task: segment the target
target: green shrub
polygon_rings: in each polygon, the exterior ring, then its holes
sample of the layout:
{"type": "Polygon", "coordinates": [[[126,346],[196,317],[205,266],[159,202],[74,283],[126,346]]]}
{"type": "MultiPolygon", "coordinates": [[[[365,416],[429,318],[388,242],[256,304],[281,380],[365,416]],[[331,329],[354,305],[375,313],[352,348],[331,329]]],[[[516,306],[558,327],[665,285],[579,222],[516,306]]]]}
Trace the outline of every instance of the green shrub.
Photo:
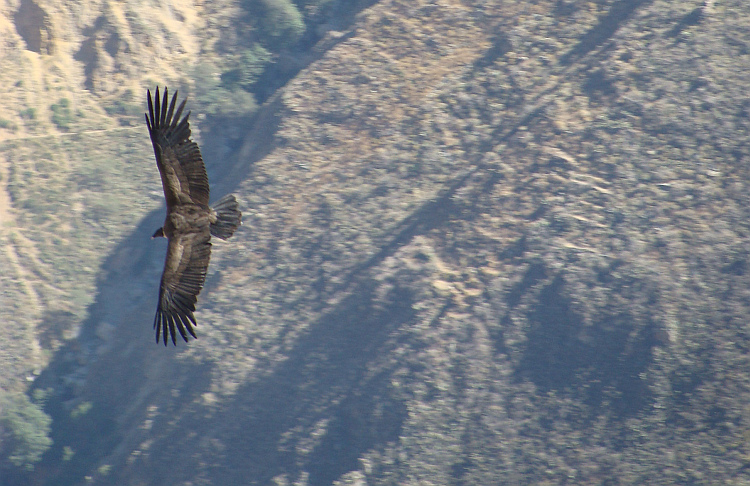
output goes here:
{"type": "Polygon", "coordinates": [[[63,449],[63,456],[62,461],[66,462],[71,460],[75,454],[75,452],[71,447],[66,445],[63,449]]]}
{"type": "Polygon", "coordinates": [[[93,405],[90,401],[86,401],[81,403],[77,406],[71,411],[71,417],[75,419],[80,417],[88,413],[92,409],[93,405]]]}
{"type": "Polygon", "coordinates": [[[192,74],[195,84],[197,106],[194,111],[209,115],[234,116],[248,116],[257,109],[257,104],[252,94],[237,87],[230,89],[224,87],[220,76],[216,73],[218,69],[213,64],[204,63],[197,66],[192,74]]]}
{"type": "Polygon", "coordinates": [[[237,66],[221,74],[220,78],[222,87],[231,91],[237,88],[240,88],[246,91],[252,91],[252,87],[257,81],[272,59],[272,55],[269,51],[256,43],[253,47],[245,50],[239,55],[234,63],[237,66]]]}
{"type": "Polygon", "coordinates": [[[51,425],[51,418],[43,412],[39,406],[31,402],[26,395],[19,393],[0,396],[0,440],[9,446],[4,450],[9,450],[8,460],[16,466],[32,470],[34,464],[40,460],[42,455],[51,445],[52,441],[49,437],[51,425]]]}
{"type": "Polygon", "coordinates": [[[70,101],[66,98],[61,98],[58,103],[50,106],[52,113],[52,121],[62,130],[69,130],[71,122],[73,117],[70,108],[70,101]]]}
{"type": "Polygon", "coordinates": [[[118,99],[111,104],[104,107],[105,112],[110,115],[134,116],[141,113],[141,107],[133,103],[128,102],[118,99]]]}
{"type": "Polygon", "coordinates": [[[28,108],[19,112],[19,116],[20,116],[25,119],[32,120],[36,119],[36,109],[31,107],[28,108]]]}
{"type": "Polygon", "coordinates": [[[302,14],[290,0],[259,0],[259,27],[268,45],[273,48],[281,48],[288,47],[295,44],[305,32],[305,26],[302,14]]]}

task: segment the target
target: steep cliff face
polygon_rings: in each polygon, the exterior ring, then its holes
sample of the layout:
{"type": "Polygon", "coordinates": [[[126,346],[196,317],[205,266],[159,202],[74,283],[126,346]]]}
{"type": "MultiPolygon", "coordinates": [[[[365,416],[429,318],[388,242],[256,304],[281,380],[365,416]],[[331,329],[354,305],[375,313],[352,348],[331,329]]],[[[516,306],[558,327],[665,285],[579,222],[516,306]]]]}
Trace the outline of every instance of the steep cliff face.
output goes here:
{"type": "MultiPolygon", "coordinates": [[[[664,484],[727,483],[747,475],[748,444],[746,330],[748,275],[747,80],[750,10],[743,2],[635,2],[388,0],[372,5],[341,35],[331,36],[317,59],[261,107],[242,144],[208,166],[215,196],[234,191],[241,198],[245,224],[231,241],[215,244],[208,283],[200,301],[198,341],[175,349],[153,346],[150,326],[164,247],[147,239],[160,220],[157,174],[127,182],[153,188],[134,230],[109,229],[107,250],[76,340],[62,334],[29,393],[45,395],[55,443],[24,481],[36,484],[644,484],[658,477],[664,484]]],[[[98,55],[119,56],[134,44],[110,19],[81,38],[75,53],[88,41],[98,55]]],[[[140,170],[134,165],[101,177],[123,181],[140,170]]],[[[22,296],[30,279],[15,278],[8,286],[22,296]]],[[[94,230],[105,231],[116,213],[104,212],[94,230]]],[[[132,156],[151,157],[133,141],[132,156]]],[[[79,82],[88,82],[83,60],[79,82]]],[[[26,167],[10,162],[5,171],[26,167]]]]}

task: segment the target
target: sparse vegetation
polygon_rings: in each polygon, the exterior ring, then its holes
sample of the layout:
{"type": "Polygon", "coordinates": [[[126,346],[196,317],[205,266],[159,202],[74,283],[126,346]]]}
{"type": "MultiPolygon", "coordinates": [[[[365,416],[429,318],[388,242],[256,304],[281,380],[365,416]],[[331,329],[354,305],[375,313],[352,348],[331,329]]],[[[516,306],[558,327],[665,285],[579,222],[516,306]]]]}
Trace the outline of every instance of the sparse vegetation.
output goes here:
{"type": "Polygon", "coordinates": [[[11,121],[6,119],[0,118],[0,129],[4,129],[14,131],[18,130],[17,129],[17,125],[11,121]]]}
{"type": "Polygon", "coordinates": [[[86,401],[81,403],[74,408],[71,413],[71,418],[76,419],[81,417],[89,413],[93,406],[92,402],[86,401]]]}
{"type": "Polygon", "coordinates": [[[118,117],[120,125],[129,126],[142,122],[142,113],[143,107],[136,101],[134,93],[128,89],[123,93],[109,103],[104,105],[104,110],[108,115],[118,117]]]}
{"type": "Polygon", "coordinates": [[[34,107],[29,107],[25,109],[20,111],[19,114],[20,117],[29,120],[35,120],[36,118],[37,111],[34,107]]]}

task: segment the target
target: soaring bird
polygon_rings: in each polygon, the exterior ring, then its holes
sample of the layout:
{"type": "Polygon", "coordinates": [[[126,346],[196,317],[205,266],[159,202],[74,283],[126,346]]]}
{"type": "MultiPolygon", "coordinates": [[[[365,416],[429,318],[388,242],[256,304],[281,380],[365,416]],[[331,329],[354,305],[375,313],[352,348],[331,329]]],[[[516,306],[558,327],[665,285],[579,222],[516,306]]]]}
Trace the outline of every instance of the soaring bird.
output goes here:
{"type": "Polygon", "coordinates": [[[209,207],[209,187],[207,173],[198,145],[190,139],[189,112],[181,119],[186,99],[175,109],[177,91],[168,105],[168,92],[166,86],[161,101],[158,86],[153,100],[148,89],[148,111],[146,120],[164,190],[167,214],[163,226],[154,233],[153,238],[165,237],[169,240],[165,263],[160,285],[158,304],[154,322],[157,344],[162,336],[166,347],[169,335],[175,346],[177,331],[187,343],[189,334],[197,339],[194,328],[197,324],[194,315],[197,298],[204,284],[210,257],[212,236],[225,240],[231,237],[241,223],[241,215],[236,198],[231,194],[221,198],[213,207],[209,207]]]}

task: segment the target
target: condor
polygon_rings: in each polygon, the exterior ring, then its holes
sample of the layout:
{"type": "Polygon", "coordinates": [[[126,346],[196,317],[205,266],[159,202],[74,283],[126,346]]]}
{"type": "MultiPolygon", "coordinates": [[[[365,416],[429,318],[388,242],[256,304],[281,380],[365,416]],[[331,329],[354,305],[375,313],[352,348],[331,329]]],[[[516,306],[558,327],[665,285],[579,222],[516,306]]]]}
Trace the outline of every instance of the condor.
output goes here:
{"type": "Polygon", "coordinates": [[[167,215],[163,226],[154,233],[153,237],[165,237],[169,240],[166,259],[160,285],[158,305],[154,322],[157,344],[162,336],[165,347],[169,336],[175,346],[177,331],[186,343],[190,336],[197,338],[194,328],[197,324],[194,315],[197,298],[204,284],[210,257],[212,236],[225,240],[232,236],[241,223],[241,216],[236,199],[232,194],[221,198],[213,207],[209,207],[209,187],[207,174],[198,145],[190,139],[189,112],[181,119],[186,99],[174,111],[177,98],[176,91],[169,104],[166,86],[161,101],[158,86],[153,100],[148,89],[148,109],[146,120],[165,194],[167,215]]]}

